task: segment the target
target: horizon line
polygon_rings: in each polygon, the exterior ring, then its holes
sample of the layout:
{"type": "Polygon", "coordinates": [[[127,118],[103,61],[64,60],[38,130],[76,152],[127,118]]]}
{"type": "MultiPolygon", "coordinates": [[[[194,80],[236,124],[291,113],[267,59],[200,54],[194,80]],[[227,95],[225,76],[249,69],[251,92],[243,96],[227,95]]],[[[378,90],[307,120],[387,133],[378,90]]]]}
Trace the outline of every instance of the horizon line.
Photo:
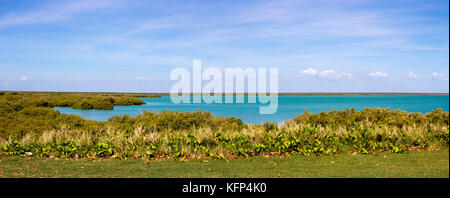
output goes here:
{"type": "MultiPolygon", "coordinates": [[[[441,92],[278,92],[277,95],[327,95],[325,94],[332,95],[338,95],[336,94],[343,95],[449,95],[449,93],[441,92]]],[[[136,94],[153,94],[166,95],[170,95],[170,92],[128,92],[106,91],[10,91],[12,90],[6,91],[0,90],[0,92],[16,92],[39,93],[113,93],[136,94]]],[[[224,95],[231,94],[235,95],[249,94],[258,94],[258,92],[231,93],[221,92],[217,93],[224,95]]],[[[204,93],[198,93],[190,92],[189,95],[200,95],[204,93]]],[[[264,94],[271,94],[274,92],[267,92],[264,94]]]]}

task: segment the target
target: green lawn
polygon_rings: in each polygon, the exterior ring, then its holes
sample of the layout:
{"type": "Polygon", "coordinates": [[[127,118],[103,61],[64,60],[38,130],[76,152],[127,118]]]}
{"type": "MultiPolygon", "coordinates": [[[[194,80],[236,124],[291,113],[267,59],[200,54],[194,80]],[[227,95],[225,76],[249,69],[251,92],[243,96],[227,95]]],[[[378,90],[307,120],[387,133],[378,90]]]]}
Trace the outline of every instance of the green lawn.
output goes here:
{"type": "Polygon", "coordinates": [[[402,177],[434,177],[449,178],[449,149],[434,151],[409,152],[404,154],[383,153],[368,155],[362,155],[340,154],[331,156],[313,157],[296,156],[286,157],[254,157],[229,160],[190,160],[183,162],[177,162],[170,160],[158,161],[154,160],[147,163],[137,160],[117,160],[113,159],[91,160],[86,159],[80,160],[72,159],[60,160],[25,157],[1,157],[0,162],[0,177],[103,177],[150,177],[163,178],[186,177],[218,177],[222,178],[247,177],[332,177],[402,177]]]}

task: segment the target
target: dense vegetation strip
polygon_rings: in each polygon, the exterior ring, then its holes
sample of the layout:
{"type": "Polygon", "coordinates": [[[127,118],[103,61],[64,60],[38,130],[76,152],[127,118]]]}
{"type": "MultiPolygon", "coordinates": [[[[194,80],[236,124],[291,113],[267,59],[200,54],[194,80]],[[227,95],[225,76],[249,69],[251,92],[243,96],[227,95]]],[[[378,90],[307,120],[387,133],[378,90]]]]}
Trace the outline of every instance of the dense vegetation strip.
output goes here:
{"type": "Polygon", "coordinates": [[[116,96],[100,94],[67,94],[27,93],[7,94],[0,95],[0,155],[24,155],[61,158],[131,158],[142,159],[165,158],[181,159],[190,158],[212,158],[221,159],[241,156],[270,155],[327,155],[344,152],[357,152],[365,154],[383,152],[401,153],[410,150],[449,148],[449,113],[438,109],[426,114],[376,108],[357,111],[353,109],[316,113],[305,112],[281,125],[269,122],[256,125],[243,123],[240,119],[231,117],[215,117],[209,112],[186,112],[166,111],[161,113],[147,112],[133,118],[127,115],[111,117],[107,122],[89,121],[79,116],[62,114],[50,107],[58,105],[61,99],[66,99],[70,104],[92,98],[99,99],[111,97],[125,98],[132,97],[118,94],[116,96]]]}
{"type": "Polygon", "coordinates": [[[0,105],[11,108],[10,110],[16,111],[28,106],[37,107],[53,107],[57,106],[64,107],[71,107],[75,109],[100,109],[111,110],[116,105],[122,106],[133,105],[140,105],[146,103],[142,100],[135,97],[159,97],[155,95],[133,94],[118,94],[96,93],[70,93],[56,92],[52,93],[36,92],[10,92],[6,94],[4,92],[0,92],[0,96],[2,96],[0,105]]]}

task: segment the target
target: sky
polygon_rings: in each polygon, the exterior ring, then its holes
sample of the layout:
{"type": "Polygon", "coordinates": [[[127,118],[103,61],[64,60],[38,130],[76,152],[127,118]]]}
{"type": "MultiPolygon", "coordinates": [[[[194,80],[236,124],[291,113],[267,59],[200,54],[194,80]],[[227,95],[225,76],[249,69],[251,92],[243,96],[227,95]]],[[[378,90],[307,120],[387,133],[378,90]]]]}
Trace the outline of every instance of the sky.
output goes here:
{"type": "Polygon", "coordinates": [[[228,67],[278,68],[279,92],[432,92],[449,93],[449,1],[383,0],[332,0],[240,1],[236,0],[212,1],[201,0],[165,1],[110,0],[49,1],[33,0],[14,1],[0,0],[0,90],[31,91],[86,91],[115,92],[168,92],[177,81],[169,80],[171,70],[180,67],[191,69],[193,59],[201,59],[203,68],[216,67],[222,70],[228,67]]]}

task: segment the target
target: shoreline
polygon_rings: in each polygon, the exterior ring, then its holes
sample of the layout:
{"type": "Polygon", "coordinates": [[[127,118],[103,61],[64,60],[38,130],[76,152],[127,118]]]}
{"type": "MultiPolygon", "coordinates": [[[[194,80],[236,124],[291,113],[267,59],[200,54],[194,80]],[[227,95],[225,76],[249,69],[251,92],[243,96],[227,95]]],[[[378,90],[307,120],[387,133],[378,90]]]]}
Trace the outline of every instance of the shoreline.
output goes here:
{"type": "MultiPolygon", "coordinates": [[[[281,96],[286,96],[291,95],[295,96],[300,95],[449,95],[449,93],[440,93],[420,92],[279,92],[278,95],[281,96]]],[[[155,92],[81,92],[83,91],[76,92],[54,91],[4,91],[0,90],[0,92],[9,93],[15,92],[20,93],[64,93],[68,94],[73,93],[98,94],[138,94],[158,96],[169,96],[171,93],[155,92]]],[[[231,93],[234,95],[247,95],[250,93],[231,93]]],[[[199,95],[202,93],[190,93],[191,96],[195,95],[199,95]]],[[[222,93],[223,96],[230,93],[222,93]]]]}
{"type": "MultiPolygon", "coordinates": [[[[259,123],[255,123],[243,121],[241,121],[245,124],[256,125],[260,125],[266,123],[266,122],[275,123],[278,125],[282,125],[285,123],[295,119],[295,117],[306,113],[302,112],[292,118],[288,119],[278,122],[268,121],[264,121],[259,123]]],[[[57,111],[61,113],[62,114],[71,115],[77,115],[88,121],[103,122],[107,123],[109,119],[114,117],[116,116],[112,116],[105,120],[101,120],[91,119],[85,118],[85,117],[75,113],[62,113],[57,109],[55,109],[56,107],[52,107],[52,109],[57,111]]],[[[241,117],[231,116],[224,116],[216,115],[209,111],[200,110],[203,112],[206,112],[211,113],[214,117],[231,118],[242,119],[241,117]]],[[[391,111],[399,110],[402,111],[409,113],[418,113],[426,115],[424,114],[430,113],[438,109],[442,109],[443,108],[438,108],[431,111],[425,113],[419,112],[409,112],[404,110],[398,109],[389,109],[391,111]]],[[[331,111],[343,111],[350,110],[353,108],[348,108],[344,109],[335,109],[323,112],[328,113],[331,111]]],[[[97,109],[91,109],[87,110],[79,109],[74,109],[71,107],[57,107],[59,108],[71,108],[74,110],[86,111],[95,110],[99,110],[97,109]]],[[[144,115],[144,113],[148,110],[146,110],[142,113],[140,113],[136,115],[129,115],[131,119],[132,118],[144,115]]],[[[180,112],[189,113],[193,113],[197,111],[178,111],[180,112]]],[[[374,108],[366,108],[359,110],[355,110],[358,111],[362,111],[365,109],[375,109],[376,107],[374,108]]],[[[319,112],[311,112],[311,114],[319,114],[319,112]]],[[[121,115],[115,115],[121,117],[125,115],[125,114],[121,115]]],[[[154,112],[158,114],[163,112],[154,112]]],[[[388,108],[377,108],[380,109],[386,109],[388,108]]],[[[103,110],[106,111],[113,111],[111,110],[103,110]]],[[[444,112],[449,112],[447,111],[441,110],[444,112]]],[[[148,111],[148,112],[152,112],[154,111],[148,111]]]]}

